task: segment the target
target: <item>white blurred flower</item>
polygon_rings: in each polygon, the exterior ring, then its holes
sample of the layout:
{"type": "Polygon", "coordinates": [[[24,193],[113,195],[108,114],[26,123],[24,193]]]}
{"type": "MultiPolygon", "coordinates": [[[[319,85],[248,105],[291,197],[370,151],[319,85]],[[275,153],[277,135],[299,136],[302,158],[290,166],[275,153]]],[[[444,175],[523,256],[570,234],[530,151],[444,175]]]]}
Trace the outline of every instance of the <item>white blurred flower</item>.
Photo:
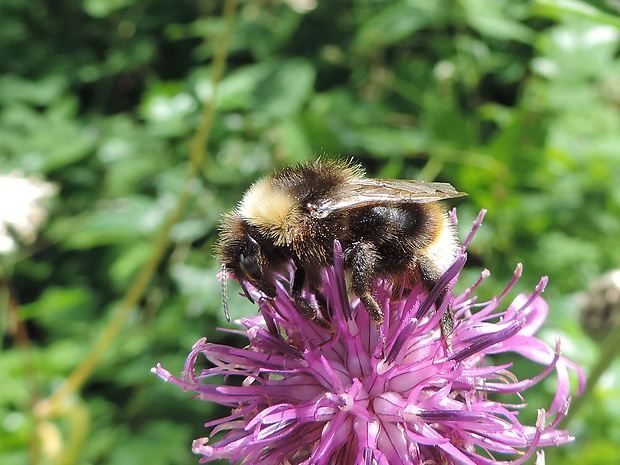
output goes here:
{"type": "Polygon", "coordinates": [[[25,178],[20,172],[13,172],[7,175],[0,175],[0,254],[7,254],[15,251],[20,243],[32,243],[36,238],[36,231],[47,218],[46,200],[56,192],[57,188],[54,184],[48,183],[34,177],[25,178]]]}
{"type": "Polygon", "coordinates": [[[291,8],[295,11],[302,14],[311,11],[317,7],[317,0],[285,0],[285,3],[288,3],[291,8]]]}

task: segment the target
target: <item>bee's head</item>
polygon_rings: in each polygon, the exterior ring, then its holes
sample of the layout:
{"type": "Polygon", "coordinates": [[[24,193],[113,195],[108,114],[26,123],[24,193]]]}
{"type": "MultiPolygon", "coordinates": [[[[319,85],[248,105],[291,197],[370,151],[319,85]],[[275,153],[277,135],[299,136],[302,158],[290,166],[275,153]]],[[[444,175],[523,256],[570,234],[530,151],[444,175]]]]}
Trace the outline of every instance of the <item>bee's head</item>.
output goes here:
{"type": "Polygon", "coordinates": [[[263,281],[268,269],[268,261],[257,241],[247,233],[238,244],[238,248],[235,251],[235,261],[237,276],[241,280],[246,280],[258,287],[258,284],[263,281]]]}
{"type": "Polygon", "coordinates": [[[265,241],[250,225],[238,216],[233,214],[226,217],[223,222],[220,241],[217,247],[217,255],[227,273],[231,275],[239,282],[250,297],[245,288],[245,283],[249,283],[261,291],[268,297],[276,297],[273,272],[268,251],[264,245],[265,241]]]}

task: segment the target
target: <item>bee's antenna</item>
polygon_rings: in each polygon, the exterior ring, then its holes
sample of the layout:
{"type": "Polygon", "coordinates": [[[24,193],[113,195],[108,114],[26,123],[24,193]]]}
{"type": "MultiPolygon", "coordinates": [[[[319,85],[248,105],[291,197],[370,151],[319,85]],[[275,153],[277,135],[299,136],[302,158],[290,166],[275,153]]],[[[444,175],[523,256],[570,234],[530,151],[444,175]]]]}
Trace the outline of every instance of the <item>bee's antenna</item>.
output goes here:
{"type": "Polygon", "coordinates": [[[225,265],[222,264],[220,278],[221,279],[222,301],[224,314],[227,321],[230,322],[230,317],[228,305],[228,296],[227,289],[228,277],[228,273],[225,265]]]}

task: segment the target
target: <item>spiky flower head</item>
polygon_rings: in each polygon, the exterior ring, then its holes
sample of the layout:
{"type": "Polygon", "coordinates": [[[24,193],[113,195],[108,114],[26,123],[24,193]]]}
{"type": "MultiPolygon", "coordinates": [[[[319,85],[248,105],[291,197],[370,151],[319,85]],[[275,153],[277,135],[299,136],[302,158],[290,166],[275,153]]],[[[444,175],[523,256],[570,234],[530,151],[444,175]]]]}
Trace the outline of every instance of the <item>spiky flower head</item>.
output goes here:
{"type": "Polygon", "coordinates": [[[430,311],[441,292],[455,282],[466,260],[464,250],[482,219],[482,212],[456,261],[430,293],[417,287],[398,300],[390,299],[391,289],[387,283],[377,284],[376,301],[384,302],[385,320],[379,332],[357,298],[348,296],[340,247],[336,244],[334,266],[324,270],[323,284],[334,329],[334,335],[298,315],[286,287],[280,284],[275,300],[260,300],[260,317],[237,320],[249,345],[241,349],[199,340],[192,349],[180,380],[158,365],[152,371],[164,379],[196,393],[197,398],[231,407],[231,415],[205,424],[218,439],[201,438],[194,441],[193,452],[202,455],[201,462],[224,459],[245,464],[379,464],[474,464],[523,463],[540,447],[561,444],[574,439],[556,426],[569,407],[569,367],[577,371],[580,391],[586,382],[580,369],[559,354],[559,341],[554,349],[533,336],[546,318],[548,306],[540,296],[547,282],[544,277],[531,295],[519,295],[505,307],[502,301],[521,273],[521,265],[503,293],[488,302],[478,303],[473,291],[482,279],[457,297],[449,292],[442,308],[430,311]],[[548,410],[540,409],[535,426],[521,424],[517,413],[525,405],[521,393],[555,370],[557,377],[557,392],[548,410]],[[518,380],[510,370],[512,363],[492,365],[489,355],[515,353],[541,364],[541,371],[530,379],[518,380]],[[449,303],[456,316],[456,324],[447,344],[439,329],[439,322],[449,303]],[[196,374],[194,365],[202,354],[213,366],[196,374]],[[232,377],[241,378],[234,386],[215,381],[232,377]]]}

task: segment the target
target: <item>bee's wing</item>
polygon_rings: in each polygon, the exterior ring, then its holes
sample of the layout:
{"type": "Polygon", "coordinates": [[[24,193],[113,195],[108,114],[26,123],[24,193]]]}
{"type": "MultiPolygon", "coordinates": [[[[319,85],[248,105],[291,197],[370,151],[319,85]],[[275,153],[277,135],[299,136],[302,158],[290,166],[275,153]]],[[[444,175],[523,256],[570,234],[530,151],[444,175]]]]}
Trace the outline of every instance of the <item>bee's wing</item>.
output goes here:
{"type": "Polygon", "coordinates": [[[453,186],[447,183],[427,182],[416,180],[371,179],[361,178],[343,186],[341,193],[334,198],[327,200],[316,206],[315,216],[321,218],[325,217],[338,210],[354,208],[376,203],[387,204],[418,203],[425,203],[463,196],[468,194],[456,191],[453,186]]]}

